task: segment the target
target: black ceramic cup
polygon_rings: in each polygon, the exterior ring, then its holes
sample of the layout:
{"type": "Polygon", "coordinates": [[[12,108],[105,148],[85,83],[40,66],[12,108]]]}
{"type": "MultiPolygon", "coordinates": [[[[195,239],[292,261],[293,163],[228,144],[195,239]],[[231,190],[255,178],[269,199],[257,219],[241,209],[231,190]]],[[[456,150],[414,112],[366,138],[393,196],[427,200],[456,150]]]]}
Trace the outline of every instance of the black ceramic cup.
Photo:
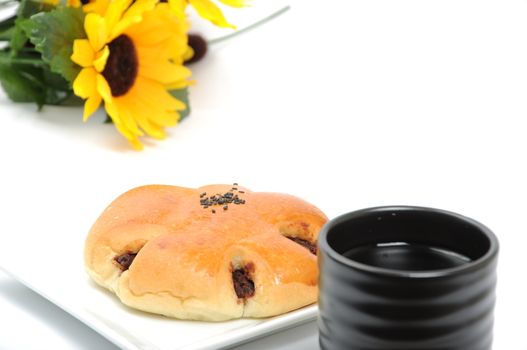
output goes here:
{"type": "Polygon", "coordinates": [[[320,283],[318,328],[321,348],[329,350],[490,350],[492,343],[493,311],[495,300],[496,270],[498,250],[498,242],[494,234],[485,226],[469,218],[450,212],[431,208],[399,206],[364,209],[346,214],[331,220],[323,227],[319,237],[319,251],[320,283]]]}

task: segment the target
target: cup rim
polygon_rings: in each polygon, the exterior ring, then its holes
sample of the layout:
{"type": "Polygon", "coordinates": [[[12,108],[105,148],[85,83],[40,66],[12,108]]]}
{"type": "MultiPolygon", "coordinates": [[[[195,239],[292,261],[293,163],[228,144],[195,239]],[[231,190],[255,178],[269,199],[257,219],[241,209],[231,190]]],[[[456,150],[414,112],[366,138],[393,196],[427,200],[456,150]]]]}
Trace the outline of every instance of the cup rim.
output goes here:
{"type": "Polygon", "coordinates": [[[328,221],[321,229],[318,240],[319,250],[341,264],[360,271],[391,277],[408,278],[433,278],[457,275],[476,270],[492,261],[497,254],[499,249],[499,243],[497,238],[493,232],[487,227],[481,223],[473,219],[454,212],[435,208],[418,206],[402,205],[391,205],[387,206],[379,206],[356,210],[338,216],[328,221]],[[383,212],[387,211],[396,212],[407,211],[435,213],[452,217],[461,220],[470,225],[477,228],[479,232],[486,236],[490,243],[488,251],[482,256],[468,263],[458,266],[449,268],[433,270],[421,270],[417,271],[409,270],[397,270],[374,266],[358,262],[343,256],[330,246],[327,240],[328,233],[334,227],[352,218],[368,213],[383,212]]]}

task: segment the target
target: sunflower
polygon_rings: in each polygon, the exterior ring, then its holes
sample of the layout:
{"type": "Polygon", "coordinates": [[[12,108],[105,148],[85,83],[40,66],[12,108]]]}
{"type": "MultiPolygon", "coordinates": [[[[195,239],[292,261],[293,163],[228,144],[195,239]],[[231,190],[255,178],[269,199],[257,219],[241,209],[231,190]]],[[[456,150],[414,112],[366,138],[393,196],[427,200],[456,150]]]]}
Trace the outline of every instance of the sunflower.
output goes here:
{"type": "Polygon", "coordinates": [[[164,3],[157,4],[157,0],[115,0],[109,2],[104,14],[96,13],[88,13],[85,18],[84,27],[88,38],[74,40],[72,61],[83,67],[73,83],[74,94],[86,100],[83,119],[87,120],[98,108],[103,100],[107,113],[120,133],[125,136],[134,148],[139,149],[143,148],[138,138],[145,134],[160,140],[165,137],[164,127],[175,125],[179,119],[179,111],[186,109],[185,104],[173,97],[168,90],[188,87],[189,70],[183,66],[184,55],[188,52],[187,37],[188,26],[184,17],[179,17],[164,3]]]}
{"type": "MultiPolygon", "coordinates": [[[[220,8],[210,0],[168,0],[170,6],[174,12],[180,15],[184,12],[187,5],[190,4],[201,17],[220,27],[235,29],[235,26],[229,23],[224,16],[220,8]]],[[[247,1],[245,0],[218,0],[224,4],[233,7],[242,7],[246,5],[247,1]]]]}
{"type": "Polygon", "coordinates": [[[101,14],[104,14],[107,8],[109,3],[112,0],[66,0],[66,6],[73,7],[77,8],[82,6],[85,13],[94,12],[101,14]]]}

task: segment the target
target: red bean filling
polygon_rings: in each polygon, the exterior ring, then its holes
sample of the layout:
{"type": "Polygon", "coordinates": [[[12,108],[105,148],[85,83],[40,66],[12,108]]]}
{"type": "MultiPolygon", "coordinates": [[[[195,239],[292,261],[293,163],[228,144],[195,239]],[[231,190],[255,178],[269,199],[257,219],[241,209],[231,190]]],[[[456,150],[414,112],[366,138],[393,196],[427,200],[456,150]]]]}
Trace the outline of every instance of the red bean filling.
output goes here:
{"type": "Polygon", "coordinates": [[[122,271],[127,271],[135,258],[137,254],[135,253],[128,252],[121,255],[115,257],[114,259],[117,263],[122,271]]]}
{"type": "Polygon", "coordinates": [[[309,250],[312,254],[316,255],[317,254],[317,250],[316,243],[313,243],[307,240],[302,239],[298,237],[286,237],[288,238],[298,244],[299,244],[309,250]]]}
{"type": "Polygon", "coordinates": [[[248,268],[241,268],[232,271],[232,276],[234,287],[237,297],[245,299],[253,296],[255,292],[254,282],[250,278],[248,268]]]}
{"type": "Polygon", "coordinates": [[[111,92],[114,97],[118,97],[127,93],[133,85],[138,73],[138,60],[136,51],[132,40],[127,36],[123,34],[114,39],[108,44],[110,52],[109,56],[102,74],[110,86],[111,92]]]}

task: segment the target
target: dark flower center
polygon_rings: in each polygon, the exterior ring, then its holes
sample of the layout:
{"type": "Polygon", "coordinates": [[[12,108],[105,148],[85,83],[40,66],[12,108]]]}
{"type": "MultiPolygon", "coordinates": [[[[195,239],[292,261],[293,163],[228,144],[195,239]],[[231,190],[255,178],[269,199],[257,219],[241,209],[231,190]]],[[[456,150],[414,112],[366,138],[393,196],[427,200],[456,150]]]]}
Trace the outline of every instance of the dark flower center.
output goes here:
{"type": "Polygon", "coordinates": [[[107,60],[105,68],[102,73],[111,88],[111,92],[114,97],[118,97],[126,94],[133,85],[138,73],[138,60],[136,51],[132,41],[127,35],[121,35],[109,43],[110,54],[107,60]]]}
{"type": "Polygon", "coordinates": [[[194,53],[194,55],[188,60],[184,63],[190,64],[196,62],[200,60],[204,57],[207,52],[207,46],[208,46],[206,41],[203,37],[198,34],[189,34],[188,37],[188,45],[193,49],[194,53]]]}

